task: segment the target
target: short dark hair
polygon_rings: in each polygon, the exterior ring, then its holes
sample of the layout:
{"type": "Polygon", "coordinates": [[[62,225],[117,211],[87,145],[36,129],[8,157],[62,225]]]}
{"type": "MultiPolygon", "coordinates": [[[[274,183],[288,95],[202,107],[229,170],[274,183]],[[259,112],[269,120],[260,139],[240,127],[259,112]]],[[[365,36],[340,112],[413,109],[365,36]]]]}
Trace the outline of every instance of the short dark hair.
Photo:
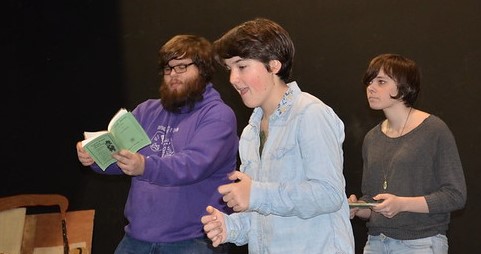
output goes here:
{"type": "Polygon", "coordinates": [[[414,61],[398,54],[381,54],[372,59],[363,77],[362,82],[365,86],[368,86],[372,80],[376,77],[381,69],[383,70],[385,74],[395,81],[398,88],[398,93],[396,96],[392,96],[393,99],[401,99],[406,106],[413,106],[416,100],[420,90],[420,85],[421,75],[419,69],[414,61]]]}
{"type": "Polygon", "coordinates": [[[233,28],[227,32],[220,38],[214,42],[215,59],[222,65],[226,65],[223,60],[237,56],[247,59],[254,59],[263,63],[270,72],[269,60],[278,60],[282,63],[282,67],[277,74],[283,81],[287,82],[291,74],[295,49],[292,41],[287,31],[277,23],[271,20],[263,18],[256,18],[245,22],[233,28]]]}
{"type": "Polygon", "coordinates": [[[192,60],[198,68],[201,77],[206,83],[211,81],[214,71],[214,59],[212,43],[206,39],[206,38],[194,35],[177,35],[173,37],[162,46],[159,51],[159,68],[162,69],[167,65],[170,60],[175,59],[191,58],[192,60]]]}

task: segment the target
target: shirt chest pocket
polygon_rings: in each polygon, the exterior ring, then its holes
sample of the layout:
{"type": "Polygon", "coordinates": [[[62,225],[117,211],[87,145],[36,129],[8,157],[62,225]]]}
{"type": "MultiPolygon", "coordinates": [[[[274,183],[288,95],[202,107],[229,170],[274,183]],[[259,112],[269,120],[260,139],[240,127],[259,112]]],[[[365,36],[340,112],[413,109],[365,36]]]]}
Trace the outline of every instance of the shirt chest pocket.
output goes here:
{"type": "Polygon", "coordinates": [[[268,178],[275,181],[284,181],[289,180],[289,181],[303,178],[302,162],[298,146],[294,144],[279,146],[278,148],[270,151],[266,154],[263,160],[266,167],[266,171],[269,175],[268,178]]]}

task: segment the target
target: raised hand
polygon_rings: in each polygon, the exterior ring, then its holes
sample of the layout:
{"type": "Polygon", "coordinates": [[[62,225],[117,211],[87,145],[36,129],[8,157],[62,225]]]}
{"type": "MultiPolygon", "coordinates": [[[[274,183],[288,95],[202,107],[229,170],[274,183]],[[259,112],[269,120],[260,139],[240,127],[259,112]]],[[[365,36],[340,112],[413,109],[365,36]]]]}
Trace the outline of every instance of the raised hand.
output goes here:
{"type": "Polygon", "coordinates": [[[79,160],[81,164],[85,166],[89,166],[93,164],[94,162],[93,158],[89,155],[83,147],[81,141],[78,141],[76,145],[77,155],[79,160]]]}
{"type": "Polygon", "coordinates": [[[201,217],[201,221],[204,225],[203,228],[207,236],[212,242],[213,246],[216,247],[225,242],[227,234],[224,219],[222,212],[211,206],[207,206],[206,210],[208,214],[201,217]]]}
{"type": "Polygon", "coordinates": [[[135,176],[142,175],[144,171],[145,167],[145,161],[144,156],[138,153],[134,153],[128,150],[122,150],[117,153],[112,154],[113,157],[117,160],[117,164],[120,168],[126,175],[135,176]]]}
{"type": "Polygon", "coordinates": [[[219,186],[218,191],[223,195],[223,199],[227,204],[230,207],[235,211],[238,212],[246,211],[249,207],[250,198],[251,178],[246,174],[239,171],[235,171],[229,175],[229,179],[236,181],[236,182],[219,186]]]}

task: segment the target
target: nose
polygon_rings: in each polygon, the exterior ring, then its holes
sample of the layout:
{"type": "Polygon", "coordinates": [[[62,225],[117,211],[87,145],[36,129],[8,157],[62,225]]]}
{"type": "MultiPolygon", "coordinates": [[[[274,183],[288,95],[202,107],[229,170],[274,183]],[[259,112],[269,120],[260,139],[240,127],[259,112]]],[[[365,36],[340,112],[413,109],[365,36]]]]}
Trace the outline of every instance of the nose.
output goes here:
{"type": "Polygon", "coordinates": [[[176,70],[175,72],[175,69],[172,69],[170,73],[169,72],[169,76],[175,76],[179,75],[176,70]]]}
{"type": "Polygon", "coordinates": [[[367,92],[369,93],[373,93],[375,91],[374,87],[372,83],[371,83],[367,85],[366,88],[367,92]]]}
{"type": "Polygon", "coordinates": [[[235,70],[231,70],[230,72],[229,79],[230,83],[236,87],[236,83],[237,85],[239,81],[239,76],[235,70]]]}

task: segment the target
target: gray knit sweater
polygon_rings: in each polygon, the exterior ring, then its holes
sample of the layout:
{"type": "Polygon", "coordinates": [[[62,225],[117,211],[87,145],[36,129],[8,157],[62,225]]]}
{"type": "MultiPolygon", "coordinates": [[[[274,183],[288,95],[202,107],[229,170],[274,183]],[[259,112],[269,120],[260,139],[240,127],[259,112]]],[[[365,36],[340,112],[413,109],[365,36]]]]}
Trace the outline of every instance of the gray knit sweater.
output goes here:
{"type": "Polygon", "coordinates": [[[373,212],[367,224],[369,235],[377,235],[382,233],[392,238],[403,240],[409,240],[433,236],[437,234],[446,234],[450,220],[450,212],[463,208],[466,201],[467,193],[464,174],[454,137],[447,125],[437,116],[431,115],[412,131],[399,138],[391,138],[382,133],[380,123],[372,129],[365,135],[362,151],[363,159],[362,200],[373,202],[371,198],[377,194],[384,192],[400,196],[425,196],[429,210],[427,214],[421,213],[403,212],[390,219],[378,213],[373,212]],[[383,191],[383,184],[385,177],[388,183],[387,189],[383,191]]]}

